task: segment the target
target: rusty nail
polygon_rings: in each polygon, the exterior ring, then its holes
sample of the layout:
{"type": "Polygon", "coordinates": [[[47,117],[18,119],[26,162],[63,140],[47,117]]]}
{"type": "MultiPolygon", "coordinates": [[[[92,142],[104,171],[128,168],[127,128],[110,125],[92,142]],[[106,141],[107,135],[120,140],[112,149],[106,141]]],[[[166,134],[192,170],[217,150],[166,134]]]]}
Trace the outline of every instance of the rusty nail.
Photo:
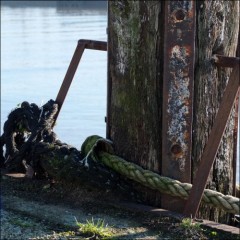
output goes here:
{"type": "Polygon", "coordinates": [[[180,9],[175,12],[175,16],[176,20],[181,21],[183,21],[185,17],[185,12],[181,9],[180,9]]]}
{"type": "Polygon", "coordinates": [[[174,144],[171,148],[171,152],[176,155],[180,154],[181,152],[182,154],[182,147],[178,144],[174,144]]]}

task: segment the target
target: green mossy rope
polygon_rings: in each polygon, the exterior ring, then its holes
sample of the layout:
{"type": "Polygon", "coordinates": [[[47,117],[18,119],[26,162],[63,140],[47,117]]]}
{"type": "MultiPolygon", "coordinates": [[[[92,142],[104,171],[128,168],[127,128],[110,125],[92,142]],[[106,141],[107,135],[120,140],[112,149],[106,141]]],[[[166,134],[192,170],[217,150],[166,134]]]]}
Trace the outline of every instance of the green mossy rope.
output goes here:
{"type": "MultiPolygon", "coordinates": [[[[179,181],[162,176],[148,170],[145,170],[139,166],[133,163],[127,161],[115,155],[110,142],[109,141],[98,136],[91,136],[86,139],[82,146],[81,151],[85,155],[86,160],[90,157],[94,159],[95,161],[99,161],[120,174],[132,180],[140,183],[145,186],[150,188],[167,194],[185,199],[187,199],[190,191],[192,187],[192,184],[186,183],[182,183],[179,181]]],[[[203,195],[202,200],[204,203],[211,204],[226,211],[230,213],[239,214],[240,210],[240,199],[229,195],[225,195],[219,192],[208,189],[205,189],[203,195]]]]}

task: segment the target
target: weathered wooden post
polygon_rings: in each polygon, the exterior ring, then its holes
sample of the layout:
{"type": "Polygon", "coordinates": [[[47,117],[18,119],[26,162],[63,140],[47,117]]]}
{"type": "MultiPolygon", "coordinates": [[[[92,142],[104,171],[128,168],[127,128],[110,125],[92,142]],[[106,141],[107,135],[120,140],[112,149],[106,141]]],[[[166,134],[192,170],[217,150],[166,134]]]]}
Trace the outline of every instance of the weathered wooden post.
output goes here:
{"type": "MultiPolygon", "coordinates": [[[[162,60],[161,56],[163,52],[161,38],[161,34],[162,30],[160,25],[162,16],[162,7],[160,1],[109,1],[108,46],[109,75],[108,77],[109,93],[108,100],[109,104],[107,117],[108,137],[113,140],[116,154],[123,157],[128,160],[136,163],[147,169],[160,173],[161,171],[161,137],[162,133],[161,124],[161,116],[162,108],[161,103],[162,93],[161,88],[162,60]]],[[[144,189],[143,191],[147,191],[149,196],[148,201],[156,205],[160,199],[148,190],[144,189]]]]}
{"type": "MultiPolygon", "coordinates": [[[[198,168],[200,159],[211,129],[231,71],[230,69],[217,67],[212,59],[213,54],[221,54],[227,56],[235,56],[236,52],[239,23],[239,1],[126,1],[109,1],[108,46],[108,67],[109,71],[108,82],[109,92],[108,97],[107,136],[113,141],[117,155],[163,175],[177,179],[184,182],[191,182],[198,168]]],[[[207,187],[232,196],[234,183],[233,177],[234,147],[234,126],[236,109],[234,108],[231,115],[208,181],[207,187]]],[[[183,203],[179,199],[157,194],[144,188],[141,192],[146,192],[146,198],[148,202],[171,210],[182,212],[183,203]]],[[[213,208],[202,206],[200,212],[199,217],[209,218],[218,221],[228,221],[228,216],[213,208]]]]}

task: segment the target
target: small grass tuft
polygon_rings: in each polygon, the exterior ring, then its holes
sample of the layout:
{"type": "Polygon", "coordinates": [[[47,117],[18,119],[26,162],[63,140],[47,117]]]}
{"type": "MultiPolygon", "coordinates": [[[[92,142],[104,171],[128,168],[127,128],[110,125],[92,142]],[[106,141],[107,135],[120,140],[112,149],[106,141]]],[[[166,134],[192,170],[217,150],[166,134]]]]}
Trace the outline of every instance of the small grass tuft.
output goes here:
{"type": "Polygon", "coordinates": [[[211,231],[210,234],[211,237],[217,237],[217,232],[215,231],[211,231]]]}
{"type": "Polygon", "coordinates": [[[192,219],[190,218],[183,218],[181,224],[180,222],[180,227],[187,229],[194,229],[198,230],[202,229],[200,227],[200,223],[193,223],[192,219]]]}
{"type": "Polygon", "coordinates": [[[109,239],[112,235],[112,233],[109,228],[107,224],[106,225],[104,221],[105,220],[99,219],[96,221],[95,222],[93,218],[90,220],[86,220],[86,223],[82,223],[78,222],[76,218],[76,223],[79,228],[79,231],[83,234],[90,237],[94,237],[102,239],[109,239]]]}

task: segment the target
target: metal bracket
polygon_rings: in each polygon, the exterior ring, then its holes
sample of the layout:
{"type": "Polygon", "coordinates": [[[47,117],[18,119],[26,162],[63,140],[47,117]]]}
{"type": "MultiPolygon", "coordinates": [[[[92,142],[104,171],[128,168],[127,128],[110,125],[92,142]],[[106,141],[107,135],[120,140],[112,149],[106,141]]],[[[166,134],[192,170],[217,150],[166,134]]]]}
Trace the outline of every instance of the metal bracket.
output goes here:
{"type": "Polygon", "coordinates": [[[79,63],[81,59],[83,53],[85,49],[99,50],[103,51],[107,51],[107,42],[100,41],[88,40],[80,39],[82,40],[79,40],[73,56],[65,76],[57,96],[55,101],[58,103],[58,112],[55,117],[54,125],[60,112],[62,106],[71,84],[79,63]]]}
{"type": "Polygon", "coordinates": [[[240,79],[239,76],[239,58],[231,58],[223,56],[218,55],[216,59],[216,64],[222,66],[227,67],[234,66],[234,67],[224,93],[215,121],[208,140],[202,155],[199,168],[193,181],[193,186],[190,193],[188,200],[187,200],[183,214],[189,217],[195,218],[202,198],[203,192],[207,182],[208,177],[216,156],[220,143],[226,127],[229,116],[236,99],[239,94],[240,79]]]}
{"type": "MultiPolygon", "coordinates": [[[[195,1],[166,1],[164,13],[165,14],[164,45],[163,91],[162,132],[162,175],[176,179],[183,182],[191,182],[191,157],[192,135],[192,115],[193,93],[194,68],[195,52],[195,1]]],[[[161,207],[175,211],[181,211],[183,206],[178,199],[163,195],[161,207]]]]}
{"type": "Polygon", "coordinates": [[[222,55],[215,54],[212,58],[215,63],[218,67],[227,67],[232,68],[240,64],[240,58],[238,57],[227,57],[222,55]]]}

